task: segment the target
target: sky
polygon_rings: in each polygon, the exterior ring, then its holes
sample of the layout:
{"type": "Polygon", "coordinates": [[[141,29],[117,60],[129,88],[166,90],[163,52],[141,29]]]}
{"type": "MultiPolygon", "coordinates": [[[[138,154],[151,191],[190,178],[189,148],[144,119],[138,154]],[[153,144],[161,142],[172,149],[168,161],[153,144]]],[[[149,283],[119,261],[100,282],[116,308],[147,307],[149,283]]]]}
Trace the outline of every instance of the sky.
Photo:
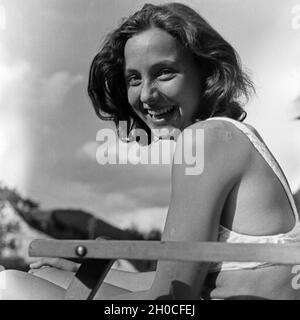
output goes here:
{"type": "MultiPolygon", "coordinates": [[[[139,165],[130,164],[122,165],[100,164],[97,159],[100,143],[96,140],[99,130],[106,128],[112,129],[113,125],[97,118],[87,94],[87,81],[90,64],[107,33],[111,31],[127,16],[143,6],[144,2],[139,0],[25,0],[0,0],[0,181],[18,190],[23,195],[39,201],[42,208],[81,208],[121,227],[137,226],[140,230],[148,230],[154,227],[162,228],[170,197],[170,165],[139,165]]],[[[300,0],[186,0],[182,2],[195,9],[232,44],[239,54],[243,65],[252,78],[256,87],[256,94],[245,108],[248,113],[247,122],[256,127],[283,168],[294,192],[300,185],[300,123],[294,120],[300,113],[300,0]]],[[[121,144],[118,153],[119,157],[123,157],[127,147],[121,144]]],[[[155,154],[162,146],[158,141],[153,148],[155,154]]],[[[168,1],[152,1],[158,3],[168,1]]]]}

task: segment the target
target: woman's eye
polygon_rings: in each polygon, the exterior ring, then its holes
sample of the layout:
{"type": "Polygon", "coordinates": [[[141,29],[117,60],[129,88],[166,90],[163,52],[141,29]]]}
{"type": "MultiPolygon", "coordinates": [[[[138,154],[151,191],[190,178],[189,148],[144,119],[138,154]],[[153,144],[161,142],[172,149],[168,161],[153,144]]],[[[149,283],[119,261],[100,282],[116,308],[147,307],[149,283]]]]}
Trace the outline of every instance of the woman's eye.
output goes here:
{"type": "Polygon", "coordinates": [[[158,78],[162,80],[169,80],[173,78],[175,74],[176,73],[172,70],[168,69],[163,69],[161,70],[160,70],[158,74],[158,78]]]}
{"type": "Polygon", "coordinates": [[[134,75],[131,75],[127,77],[126,80],[127,84],[130,86],[138,86],[140,84],[141,80],[138,76],[134,75]]]}

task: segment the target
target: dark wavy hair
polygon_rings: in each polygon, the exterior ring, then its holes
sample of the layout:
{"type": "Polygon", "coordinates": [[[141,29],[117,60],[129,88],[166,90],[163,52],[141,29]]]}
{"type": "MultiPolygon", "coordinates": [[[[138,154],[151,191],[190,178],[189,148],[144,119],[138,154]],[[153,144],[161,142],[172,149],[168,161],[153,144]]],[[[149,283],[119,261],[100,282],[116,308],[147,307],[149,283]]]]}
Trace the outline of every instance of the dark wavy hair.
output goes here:
{"type": "Polygon", "coordinates": [[[184,47],[192,53],[204,74],[201,92],[203,93],[201,106],[197,118],[201,120],[216,116],[226,116],[241,121],[245,120],[246,114],[242,106],[249,98],[254,89],[252,82],[241,67],[239,57],[231,45],[196,12],[188,6],[178,3],[170,3],[161,5],[145,4],[143,8],[124,20],[118,28],[108,35],[102,48],[92,61],[89,77],[88,92],[97,115],[104,120],[113,120],[116,125],[120,138],[124,138],[124,134],[120,125],[121,120],[129,124],[125,137],[129,137],[135,129],[144,129],[149,135],[150,129],[135,113],[128,102],[124,71],[124,48],[127,40],[135,35],[152,27],[157,27],[169,33],[184,47]]]}

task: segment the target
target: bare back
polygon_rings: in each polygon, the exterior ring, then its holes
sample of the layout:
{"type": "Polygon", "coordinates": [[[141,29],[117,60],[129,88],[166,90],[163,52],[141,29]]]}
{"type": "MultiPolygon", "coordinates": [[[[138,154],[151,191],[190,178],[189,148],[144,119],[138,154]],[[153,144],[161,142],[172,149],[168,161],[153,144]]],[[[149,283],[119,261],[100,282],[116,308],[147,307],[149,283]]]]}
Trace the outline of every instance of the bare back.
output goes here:
{"type": "MultiPolygon", "coordinates": [[[[276,239],[277,235],[289,233],[299,220],[295,215],[295,207],[291,203],[287,182],[281,169],[269,150],[265,146],[265,151],[272,163],[272,167],[253,144],[249,140],[247,136],[237,128],[231,128],[235,134],[244,135],[244,142],[248,144],[251,151],[249,165],[247,169],[228,195],[221,216],[221,225],[233,232],[239,242],[248,242],[247,236],[250,236],[250,242],[257,236],[256,242],[264,242],[264,236],[276,239]],[[285,186],[282,185],[285,180],[285,186]],[[278,175],[281,175],[279,180],[278,175]]],[[[300,299],[300,293],[292,287],[292,282],[295,275],[292,271],[293,266],[270,265],[256,268],[242,268],[234,270],[222,270],[208,274],[203,291],[203,297],[221,299],[232,297],[250,297],[276,299],[300,299]]],[[[247,125],[248,130],[263,144],[262,139],[253,128],[247,125]]]]}

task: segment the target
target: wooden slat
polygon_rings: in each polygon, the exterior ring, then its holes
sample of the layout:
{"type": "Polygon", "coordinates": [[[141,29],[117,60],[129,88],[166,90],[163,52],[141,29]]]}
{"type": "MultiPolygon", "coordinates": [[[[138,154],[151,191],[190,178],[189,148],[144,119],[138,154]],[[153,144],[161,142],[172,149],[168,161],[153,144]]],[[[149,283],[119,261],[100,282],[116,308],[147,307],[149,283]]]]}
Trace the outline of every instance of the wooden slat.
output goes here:
{"type": "Polygon", "coordinates": [[[100,287],[107,273],[110,269],[114,261],[114,260],[101,259],[97,260],[91,259],[86,259],[81,265],[79,269],[76,273],[66,292],[64,299],[67,300],[92,300],[100,287]]]}
{"type": "Polygon", "coordinates": [[[106,241],[82,240],[35,240],[30,244],[29,253],[32,256],[45,256],[54,257],[77,258],[76,251],[76,246],[83,245],[88,249],[85,258],[96,259],[113,259],[154,260],[200,261],[207,262],[232,261],[242,261],[267,262],[281,264],[300,264],[300,244],[231,244],[219,242],[181,242],[139,241],[124,241],[110,240],[106,241]]]}

